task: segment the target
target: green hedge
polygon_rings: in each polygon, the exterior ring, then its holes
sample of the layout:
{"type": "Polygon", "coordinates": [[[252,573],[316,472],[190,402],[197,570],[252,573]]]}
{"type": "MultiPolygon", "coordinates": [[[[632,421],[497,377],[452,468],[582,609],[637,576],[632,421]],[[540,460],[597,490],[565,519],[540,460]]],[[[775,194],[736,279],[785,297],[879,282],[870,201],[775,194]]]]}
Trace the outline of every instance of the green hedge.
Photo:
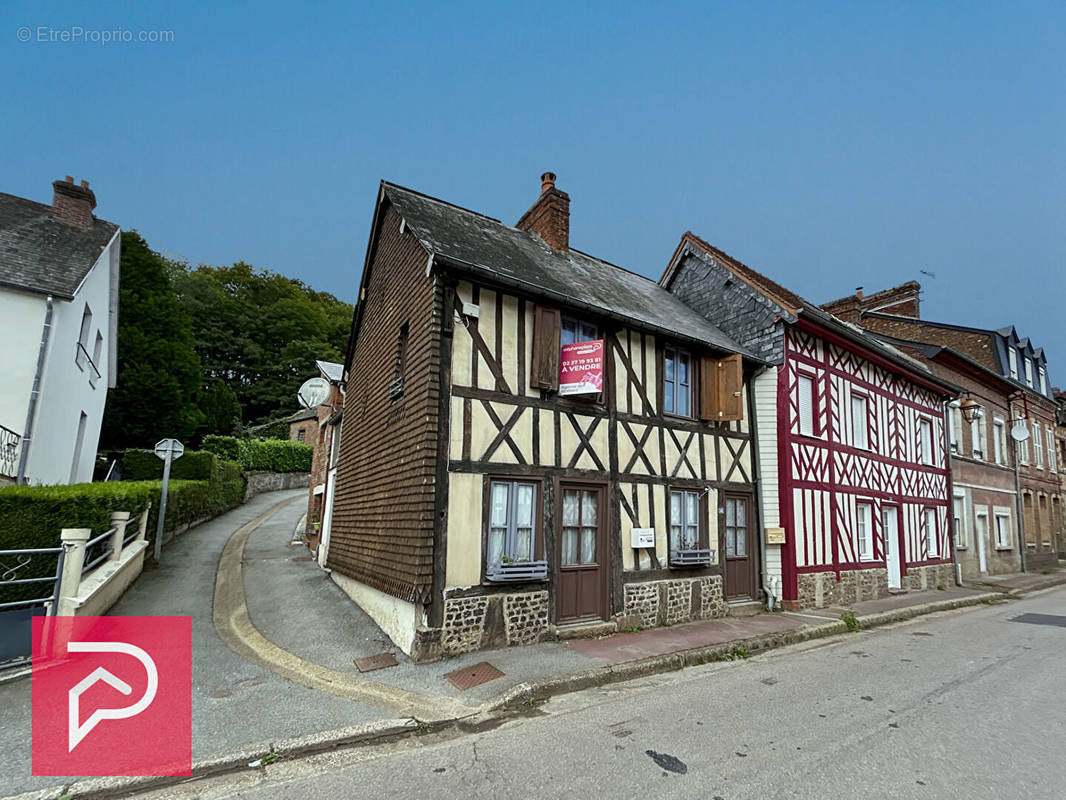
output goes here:
{"type": "MultiPolygon", "coordinates": [[[[124,481],[161,480],[165,463],[152,450],[128,449],[121,454],[120,463],[121,476],[124,481]]],[[[210,480],[213,476],[217,457],[214,453],[206,451],[187,451],[178,459],[171,462],[171,479],[194,480],[210,480]]]]}
{"type": "MultiPolygon", "coordinates": [[[[149,553],[153,549],[162,481],[122,481],[114,482],[37,487],[13,486],[0,488],[0,550],[58,547],[60,543],[60,533],[63,528],[91,528],[94,537],[108,530],[112,511],[131,511],[131,526],[151,501],[152,507],[148,522],[149,553]]],[[[215,460],[214,480],[170,480],[164,541],[179,527],[204,518],[215,516],[240,504],[243,499],[245,483],[236,464],[215,460]]],[[[44,584],[0,587],[0,603],[37,597],[46,589],[44,584]]],[[[48,576],[55,573],[56,558],[38,556],[17,574],[19,578],[48,576]]]]}
{"type": "Polygon", "coordinates": [[[260,440],[211,435],[205,437],[202,445],[203,449],[214,453],[222,458],[238,462],[243,470],[250,471],[291,472],[310,472],[313,449],[309,444],[279,439],[260,440]]]}

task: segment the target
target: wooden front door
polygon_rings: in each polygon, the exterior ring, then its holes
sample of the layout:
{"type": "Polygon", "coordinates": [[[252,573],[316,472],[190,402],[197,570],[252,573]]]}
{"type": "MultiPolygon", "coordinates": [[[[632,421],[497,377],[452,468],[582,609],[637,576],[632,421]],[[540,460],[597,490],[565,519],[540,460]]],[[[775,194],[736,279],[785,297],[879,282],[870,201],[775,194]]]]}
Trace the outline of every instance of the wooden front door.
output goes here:
{"type": "Polygon", "coordinates": [[[607,567],[608,557],[604,536],[607,527],[604,512],[604,490],[602,486],[562,483],[559,491],[558,560],[558,577],[556,607],[556,621],[561,624],[570,622],[605,619],[607,610],[607,567]]]}
{"type": "Polygon", "coordinates": [[[722,529],[724,534],[725,570],[724,582],[726,598],[732,600],[754,599],[756,595],[756,560],[755,545],[750,534],[751,502],[749,496],[725,494],[723,498],[722,529]]]}

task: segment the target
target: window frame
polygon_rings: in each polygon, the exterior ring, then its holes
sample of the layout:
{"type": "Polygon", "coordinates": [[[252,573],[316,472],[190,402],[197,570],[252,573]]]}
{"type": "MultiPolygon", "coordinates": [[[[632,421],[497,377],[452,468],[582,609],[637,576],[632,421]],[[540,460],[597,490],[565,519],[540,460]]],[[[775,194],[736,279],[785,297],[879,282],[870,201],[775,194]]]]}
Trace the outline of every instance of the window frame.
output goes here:
{"type": "Polygon", "coordinates": [[[594,341],[605,338],[602,334],[599,324],[594,322],[589,322],[577,317],[561,314],[560,317],[560,349],[567,344],[580,343],[590,341],[594,341]],[[568,323],[573,324],[575,331],[575,338],[573,342],[564,341],[564,335],[566,331],[566,327],[568,323]],[[577,338],[579,330],[582,337],[584,336],[584,331],[580,330],[585,327],[590,327],[594,332],[592,338],[577,338]]]}
{"type": "Polygon", "coordinates": [[[994,462],[998,465],[1006,465],[1005,454],[1006,456],[1005,419],[998,417],[993,417],[993,432],[994,436],[993,445],[993,450],[994,462]]]}
{"type": "Polygon", "coordinates": [[[983,461],[987,460],[986,453],[986,447],[984,423],[984,416],[983,412],[979,417],[975,419],[970,423],[971,438],[971,455],[973,459],[983,461]]]}
{"type": "Polygon", "coordinates": [[[852,390],[850,397],[851,441],[851,446],[857,449],[870,450],[871,431],[870,414],[870,398],[867,394],[852,390]],[[859,428],[856,418],[856,400],[861,401],[863,412],[862,425],[861,429],[863,442],[859,444],[858,437],[859,428]]]}
{"type": "Polygon", "coordinates": [[[947,407],[946,422],[950,453],[955,455],[960,454],[961,450],[960,436],[963,422],[960,403],[956,400],[949,403],[947,407]]]}
{"type": "Polygon", "coordinates": [[[938,515],[936,506],[928,506],[923,511],[923,526],[926,532],[927,556],[929,560],[942,558],[939,545],[938,515]],[[929,522],[932,518],[932,536],[929,532],[929,522]]]}
{"type": "Polygon", "coordinates": [[[856,533],[856,551],[859,562],[869,562],[876,561],[875,548],[874,511],[874,504],[868,500],[856,501],[856,523],[855,527],[856,533]],[[860,527],[860,510],[865,511],[865,525],[860,527]],[[863,531],[865,527],[866,544],[865,553],[863,545],[864,541],[863,531]]]}
{"type": "Polygon", "coordinates": [[[818,421],[817,382],[817,374],[804,370],[797,370],[796,388],[797,386],[797,435],[815,438],[819,437],[818,421]],[[810,431],[803,430],[803,410],[801,388],[803,380],[810,381],[810,431]]]}
{"type": "Polygon", "coordinates": [[[995,542],[995,550],[1013,550],[1013,516],[1008,508],[1000,507],[993,507],[991,520],[992,519],[994,526],[993,530],[995,542]],[[1002,542],[1000,538],[1000,524],[1001,520],[1006,520],[1006,543],[1002,542]]]}
{"type": "Polygon", "coordinates": [[[562,357],[562,347],[567,344],[580,343],[599,340],[604,340],[604,359],[603,366],[604,376],[603,385],[599,393],[593,394],[558,395],[558,374],[556,378],[555,392],[557,399],[561,402],[571,402],[588,405],[603,405],[606,401],[608,388],[610,381],[608,370],[610,361],[608,355],[606,331],[598,322],[591,322],[584,318],[560,313],[559,318],[559,342],[557,364],[557,371],[561,369],[562,357]],[[593,338],[584,338],[584,332],[572,342],[568,342],[563,339],[567,324],[572,324],[575,329],[575,337],[582,328],[590,328],[594,333],[593,338]]]}
{"type": "Polygon", "coordinates": [[[1030,388],[1034,388],[1033,374],[1032,359],[1028,357],[1025,357],[1024,362],[1024,370],[1025,384],[1030,388]]]}
{"type": "Polygon", "coordinates": [[[965,495],[954,495],[952,498],[952,516],[955,535],[955,546],[956,550],[963,550],[969,548],[969,541],[968,532],[966,524],[965,503],[965,495]],[[955,508],[958,503],[958,509],[955,508]]]}
{"type": "Polygon", "coordinates": [[[662,349],[660,391],[661,408],[663,415],[683,419],[696,419],[695,403],[696,369],[696,360],[691,352],[670,344],[664,344],[662,349]],[[678,370],[678,364],[681,357],[687,358],[688,364],[687,403],[688,413],[680,413],[677,409],[677,400],[680,395],[682,384],[677,380],[678,370]],[[667,363],[670,359],[672,353],[675,358],[673,370],[674,379],[668,382],[674,386],[671,394],[672,410],[666,410],[667,394],[667,363]]]}
{"type": "Polygon", "coordinates": [[[708,566],[712,561],[712,552],[709,541],[708,509],[707,500],[709,489],[700,490],[689,487],[668,486],[666,496],[667,536],[668,562],[670,568],[708,566]],[[692,527],[686,516],[686,496],[696,495],[696,517],[697,539],[695,548],[682,548],[674,546],[673,530],[675,526],[673,515],[673,494],[681,494],[682,522],[680,528],[692,527]]]}
{"type": "Polygon", "coordinates": [[[1031,420],[1031,437],[1033,442],[1034,460],[1034,464],[1037,469],[1043,470],[1045,466],[1044,455],[1043,430],[1041,424],[1035,420],[1031,420]]]}
{"type": "Polygon", "coordinates": [[[1039,390],[1041,394],[1046,395],[1048,394],[1047,385],[1047,379],[1046,368],[1042,365],[1038,365],[1038,374],[1039,390]]]}
{"type": "Polygon", "coordinates": [[[544,487],[542,479],[521,475],[485,475],[484,485],[481,570],[483,582],[498,583],[521,581],[546,581],[548,577],[548,560],[545,550],[543,508],[544,487]],[[531,504],[532,541],[530,559],[525,561],[503,561],[504,557],[513,559],[517,540],[517,488],[520,484],[533,487],[533,498],[531,504]],[[494,564],[489,561],[492,527],[492,494],[494,485],[508,485],[508,506],[506,512],[506,526],[500,564],[494,564]]]}
{"type": "Polygon", "coordinates": [[[935,448],[933,440],[933,421],[923,414],[918,418],[918,446],[920,462],[925,465],[933,465],[935,448]],[[924,434],[928,432],[927,436],[924,434]]]}
{"type": "Polygon", "coordinates": [[[1049,472],[1056,473],[1058,472],[1057,452],[1055,446],[1054,428],[1050,426],[1045,426],[1045,434],[1047,450],[1047,464],[1049,472]]]}
{"type": "Polygon", "coordinates": [[[1009,374],[1012,379],[1019,380],[1018,352],[1012,345],[1008,349],[1009,374]]]}
{"type": "Polygon", "coordinates": [[[403,396],[405,388],[406,367],[408,355],[410,326],[408,321],[404,321],[398,328],[394,360],[394,376],[388,388],[388,396],[391,401],[396,401],[403,396]]]}

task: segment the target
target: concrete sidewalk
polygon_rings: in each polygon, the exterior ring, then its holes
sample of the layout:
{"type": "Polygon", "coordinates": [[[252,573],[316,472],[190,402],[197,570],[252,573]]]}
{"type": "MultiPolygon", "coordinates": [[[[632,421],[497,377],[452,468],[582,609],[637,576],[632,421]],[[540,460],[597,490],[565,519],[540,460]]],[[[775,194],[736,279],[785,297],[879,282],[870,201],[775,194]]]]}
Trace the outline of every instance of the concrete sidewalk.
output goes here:
{"type": "MultiPolygon", "coordinates": [[[[841,613],[850,610],[861,627],[870,627],[926,613],[1004,599],[1004,589],[953,587],[863,602],[850,609],[822,609],[719,619],[607,636],[472,653],[430,664],[413,664],[320,569],[303,546],[290,543],[305,491],[262,494],[246,505],[184,535],[165,551],[162,567],[143,574],[111,613],[129,615],[191,615],[193,631],[193,775],[242,767],[270,752],[287,756],[412,729],[421,724],[484,714],[523,699],[580,689],[846,632],[841,613]],[[504,675],[463,692],[446,680],[447,673],[487,661],[504,675]],[[391,653],[398,665],[360,674],[354,659],[391,653]]],[[[23,791],[63,781],[29,776],[29,681],[0,686],[0,745],[8,755],[0,792],[23,791]]],[[[141,787],[161,779],[91,779],[61,788],[75,797],[141,787]]],[[[1008,588],[1017,595],[1025,588],[1008,588]]]]}

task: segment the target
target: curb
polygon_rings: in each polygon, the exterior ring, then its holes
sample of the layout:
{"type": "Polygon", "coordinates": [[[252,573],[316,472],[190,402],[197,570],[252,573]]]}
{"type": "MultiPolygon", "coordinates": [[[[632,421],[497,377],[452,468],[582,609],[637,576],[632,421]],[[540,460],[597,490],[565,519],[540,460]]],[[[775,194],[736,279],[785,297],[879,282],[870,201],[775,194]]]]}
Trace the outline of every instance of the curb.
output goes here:
{"type": "MultiPolygon", "coordinates": [[[[129,793],[252,768],[249,764],[272,754],[288,760],[342,747],[368,744],[417,732],[422,726],[416,718],[381,720],[373,723],[278,740],[218,754],[194,761],[189,776],[158,776],[86,778],[71,784],[55,786],[11,796],[6,800],[57,800],[65,795],[77,800],[94,800],[125,795],[129,793]]],[[[537,681],[521,683],[461,717],[433,720],[435,726],[448,726],[462,719],[508,709],[509,703],[530,697],[541,699],[720,661],[733,661],[736,648],[743,648],[751,654],[847,633],[849,629],[843,621],[832,621],[820,625],[764,634],[744,639],[599,667],[537,681]]],[[[970,596],[930,602],[857,617],[860,628],[866,630],[930,614],[985,604],[1007,602],[1028,593],[1066,583],[1066,577],[1022,590],[992,591],[970,596]]]]}
{"type": "Polygon", "coordinates": [[[1044,580],[1040,581],[1028,586],[1015,588],[1004,586],[996,586],[992,584],[984,583],[974,584],[974,588],[979,587],[989,591],[1017,598],[1031,593],[1066,584],[1066,575],[1059,574],[1047,576],[1044,580]]]}
{"type": "Polygon", "coordinates": [[[70,784],[45,788],[11,796],[6,800],[54,800],[66,796],[80,800],[114,797],[203,778],[250,769],[262,769],[264,764],[250,765],[272,754],[282,758],[291,758],[310,755],[339,747],[368,744],[410,733],[418,729],[418,723],[413,719],[386,719],[371,723],[297,737],[283,739],[216,754],[192,762],[190,775],[170,776],[94,777],[82,779],[70,784]]]}

